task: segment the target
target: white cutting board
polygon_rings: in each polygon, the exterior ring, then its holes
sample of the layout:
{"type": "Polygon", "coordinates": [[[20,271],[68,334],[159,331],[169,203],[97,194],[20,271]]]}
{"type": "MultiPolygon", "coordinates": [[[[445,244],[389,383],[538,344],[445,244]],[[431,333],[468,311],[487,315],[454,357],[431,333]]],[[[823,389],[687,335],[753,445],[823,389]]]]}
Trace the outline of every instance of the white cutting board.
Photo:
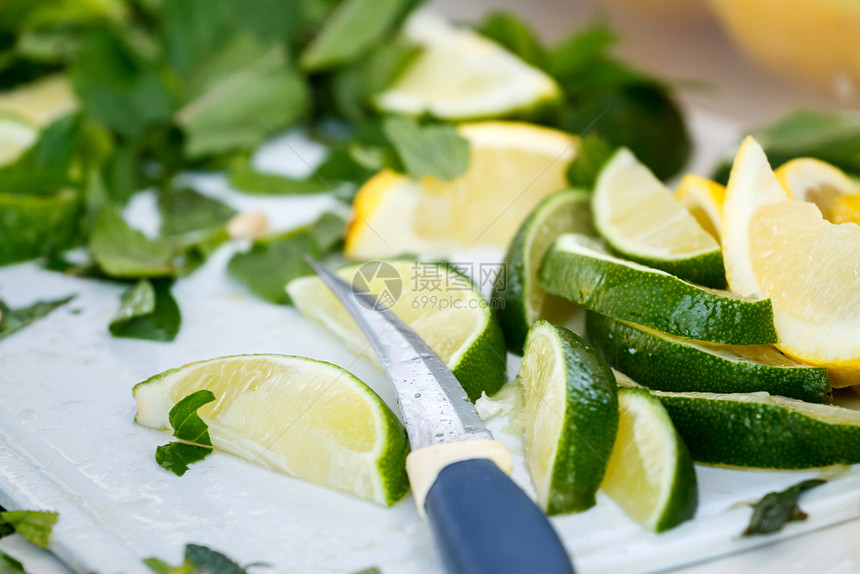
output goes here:
{"type": "MultiPolygon", "coordinates": [[[[275,573],[321,572],[346,573],[375,565],[385,573],[427,573],[441,570],[428,526],[420,520],[410,497],[389,509],[268,471],[220,452],[193,466],[181,479],[159,468],[154,460],[155,447],[168,441],[170,435],[135,425],[131,387],[152,375],[192,361],[240,353],[280,353],[301,355],[333,362],[355,373],[394,407],[393,395],[385,378],[366,361],[351,355],[330,334],[301,318],[295,309],[262,302],[226,274],[225,264],[238,245],[221,248],[205,266],[173,288],[184,318],[177,341],[168,344],[112,338],[106,330],[124,288],[112,284],[71,278],[26,263],[0,269],[0,297],[13,307],[76,293],[76,300],[0,343],[0,504],[10,508],[36,508],[60,511],[52,550],[77,572],[148,572],[140,560],[152,556],[179,564],[185,543],[193,542],[217,548],[240,563],[267,562],[275,573]]],[[[746,503],[820,473],[739,471],[698,466],[701,502],[696,519],[657,537],[626,518],[607,498],[585,513],[552,518],[580,572],[640,572],[680,565],[766,543],[860,516],[860,471],[853,467],[803,498],[808,521],[791,524],[778,536],[739,539],[751,512],[746,503]]],[[[334,203],[327,198],[251,198],[230,193],[219,176],[196,177],[203,191],[243,209],[265,209],[278,229],[308,221],[334,203]]],[[[288,143],[274,142],[257,157],[261,165],[298,175],[319,159],[321,151],[293,133],[288,143]]],[[[717,151],[736,136],[730,125],[718,119],[693,114],[693,128],[701,143],[695,170],[705,174],[717,151]]],[[[515,480],[531,493],[519,439],[506,432],[504,417],[495,417],[488,425],[515,455],[515,480]]],[[[129,214],[142,228],[154,228],[151,202],[144,196],[132,204],[129,214]]],[[[515,375],[516,361],[511,361],[509,376],[515,375]]]]}

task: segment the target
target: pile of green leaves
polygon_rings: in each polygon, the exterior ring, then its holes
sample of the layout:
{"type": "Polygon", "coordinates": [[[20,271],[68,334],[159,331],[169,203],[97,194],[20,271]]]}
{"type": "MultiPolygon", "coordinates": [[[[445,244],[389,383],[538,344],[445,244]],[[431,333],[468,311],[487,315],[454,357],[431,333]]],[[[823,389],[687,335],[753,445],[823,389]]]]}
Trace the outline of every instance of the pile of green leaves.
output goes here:
{"type": "MultiPolygon", "coordinates": [[[[407,118],[381,114],[370,104],[412,61],[420,50],[398,34],[402,22],[421,0],[41,0],[7,0],[0,15],[0,93],[51,75],[65,76],[75,92],[78,110],[41,129],[36,144],[0,173],[0,265],[44,256],[50,269],[123,283],[127,288],[109,328],[112,335],[170,342],[178,332],[182,315],[170,292],[173,282],[197,268],[227,237],[227,223],[235,213],[225,205],[177,185],[180,172],[226,169],[231,184],[242,192],[264,194],[329,193],[345,202],[368,177],[387,166],[415,177],[430,175],[449,180],[463,173],[469,164],[469,146],[453,126],[431,118],[407,118]],[[309,177],[299,179],[255,171],[250,160],[255,147],[297,124],[329,147],[328,156],[309,177]],[[147,236],[128,225],[122,211],[132,195],[143,188],[157,193],[162,223],[158,237],[147,236]],[[90,261],[71,263],[62,257],[66,249],[85,245],[90,261]]],[[[551,49],[542,45],[527,25],[509,13],[489,17],[478,30],[553,76],[565,90],[564,105],[534,119],[565,130],[600,135],[593,159],[616,146],[628,145],[662,177],[680,169],[690,151],[686,131],[666,85],[621,63],[609,54],[615,38],[605,27],[587,28],[551,49]]],[[[285,281],[310,271],[300,255],[327,256],[337,251],[345,223],[328,216],[301,229],[261,239],[231,261],[229,271],[262,297],[286,304],[285,281]]],[[[587,178],[594,165],[573,169],[572,178],[587,178]]]]}

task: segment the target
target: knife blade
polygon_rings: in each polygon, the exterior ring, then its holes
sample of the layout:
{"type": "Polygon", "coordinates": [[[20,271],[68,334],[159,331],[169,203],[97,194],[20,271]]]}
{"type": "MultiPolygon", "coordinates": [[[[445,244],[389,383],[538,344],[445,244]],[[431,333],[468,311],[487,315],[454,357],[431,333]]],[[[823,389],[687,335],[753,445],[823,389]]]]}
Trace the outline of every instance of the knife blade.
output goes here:
{"type": "Polygon", "coordinates": [[[460,384],[447,366],[405,322],[379,302],[375,296],[350,284],[308,256],[306,261],[351,315],[373,348],[394,388],[411,447],[406,464],[414,497],[420,513],[428,518],[447,571],[453,574],[508,574],[538,572],[552,574],[573,574],[572,563],[547,517],[510,478],[512,463],[508,450],[493,438],[460,384]]]}

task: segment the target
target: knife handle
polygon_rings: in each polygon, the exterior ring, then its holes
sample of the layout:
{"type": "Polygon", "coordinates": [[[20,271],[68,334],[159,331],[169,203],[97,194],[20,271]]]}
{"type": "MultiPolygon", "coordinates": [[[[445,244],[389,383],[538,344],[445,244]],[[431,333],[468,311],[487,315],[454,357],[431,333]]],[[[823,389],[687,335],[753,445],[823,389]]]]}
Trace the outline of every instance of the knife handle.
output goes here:
{"type": "Polygon", "coordinates": [[[451,574],[574,574],[572,564],[561,542],[545,515],[519,487],[491,461],[486,459],[473,459],[453,463],[442,469],[427,493],[424,507],[440,549],[447,571],[451,574]]]}

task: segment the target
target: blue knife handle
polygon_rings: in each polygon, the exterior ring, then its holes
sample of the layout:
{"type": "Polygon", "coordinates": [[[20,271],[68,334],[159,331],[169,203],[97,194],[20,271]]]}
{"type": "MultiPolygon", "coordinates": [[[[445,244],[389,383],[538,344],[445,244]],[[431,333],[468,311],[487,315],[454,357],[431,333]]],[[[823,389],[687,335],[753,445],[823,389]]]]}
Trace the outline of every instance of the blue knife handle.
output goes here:
{"type": "Polygon", "coordinates": [[[472,459],[454,463],[442,469],[426,495],[425,508],[447,571],[451,574],[574,574],[572,564],[561,542],[545,515],[519,487],[491,461],[486,459],[472,459]]]}

